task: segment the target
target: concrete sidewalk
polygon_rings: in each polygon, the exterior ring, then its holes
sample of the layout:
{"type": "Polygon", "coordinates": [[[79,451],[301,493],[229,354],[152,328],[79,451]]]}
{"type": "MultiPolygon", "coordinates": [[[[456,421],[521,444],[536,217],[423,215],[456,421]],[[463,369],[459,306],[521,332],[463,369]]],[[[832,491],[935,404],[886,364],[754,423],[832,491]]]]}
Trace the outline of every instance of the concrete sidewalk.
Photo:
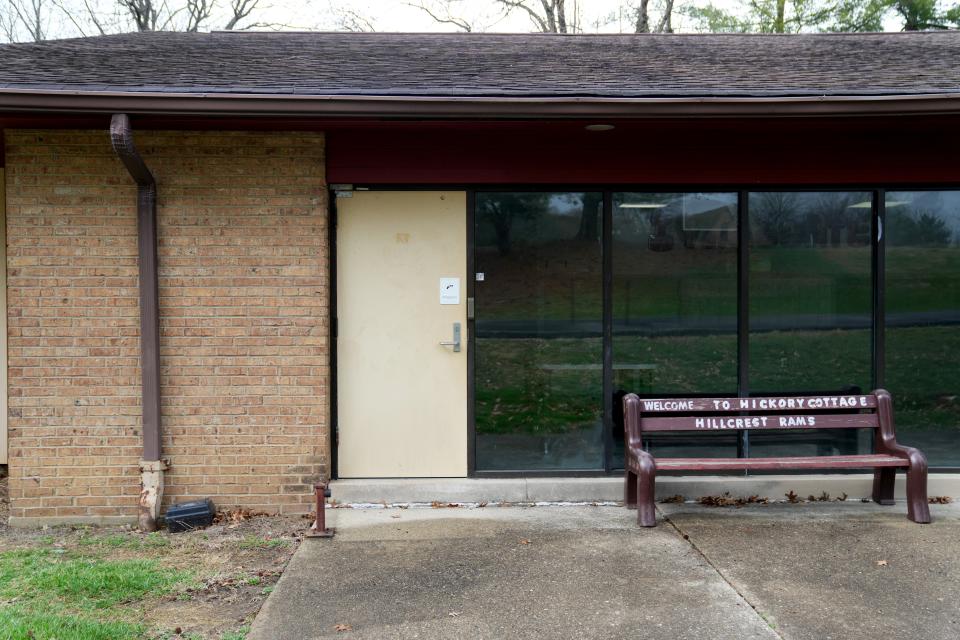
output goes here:
{"type": "Polygon", "coordinates": [[[917,526],[906,519],[903,508],[856,503],[758,505],[740,508],[712,508],[695,505],[660,505],[662,519],[655,529],[637,529],[634,514],[620,507],[507,507],[416,509],[331,509],[328,518],[338,535],[332,540],[307,540],[302,544],[253,625],[249,640],[309,640],[315,638],[509,638],[822,639],[913,638],[957,640],[960,630],[960,506],[933,505],[934,524],[917,526]]]}

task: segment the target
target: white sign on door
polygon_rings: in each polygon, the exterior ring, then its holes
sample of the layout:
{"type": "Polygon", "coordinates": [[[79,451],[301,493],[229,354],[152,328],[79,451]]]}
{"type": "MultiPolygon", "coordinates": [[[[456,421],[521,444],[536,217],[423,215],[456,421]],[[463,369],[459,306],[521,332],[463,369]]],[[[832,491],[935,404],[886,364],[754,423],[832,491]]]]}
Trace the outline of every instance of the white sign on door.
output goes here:
{"type": "Polygon", "coordinates": [[[460,304],[460,278],[440,278],[440,305],[456,305],[460,304]]]}

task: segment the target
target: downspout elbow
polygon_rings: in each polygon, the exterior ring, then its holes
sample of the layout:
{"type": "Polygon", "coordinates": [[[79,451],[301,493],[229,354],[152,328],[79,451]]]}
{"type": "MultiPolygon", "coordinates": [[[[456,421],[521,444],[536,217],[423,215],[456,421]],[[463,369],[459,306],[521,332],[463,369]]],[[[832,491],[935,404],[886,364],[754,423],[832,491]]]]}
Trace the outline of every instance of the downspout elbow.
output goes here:
{"type": "Polygon", "coordinates": [[[147,167],[145,162],[134,145],[132,127],[129,118],[126,114],[115,114],[111,120],[110,132],[113,149],[139,187],[151,187],[155,196],[156,190],[156,185],[154,177],[147,167]]]}
{"type": "Polygon", "coordinates": [[[142,385],[142,421],[143,455],[140,462],[141,488],[138,510],[140,530],[153,531],[157,529],[163,490],[163,475],[167,465],[161,458],[160,368],[159,355],[159,317],[156,208],[157,194],[156,181],[134,144],[131,124],[127,114],[115,114],[111,119],[110,133],[113,149],[138,187],[137,207],[138,229],[141,369],[142,385]]]}

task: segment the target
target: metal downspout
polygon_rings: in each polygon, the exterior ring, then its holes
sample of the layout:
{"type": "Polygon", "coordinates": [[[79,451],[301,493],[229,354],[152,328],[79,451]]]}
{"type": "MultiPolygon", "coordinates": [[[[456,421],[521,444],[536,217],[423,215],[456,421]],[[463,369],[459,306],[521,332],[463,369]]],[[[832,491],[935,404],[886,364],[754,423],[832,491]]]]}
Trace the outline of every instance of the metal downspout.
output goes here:
{"type": "Polygon", "coordinates": [[[142,424],[143,454],[140,462],[141,480],[141,492],[139,502],[139,526],[142,531],[156,531],[163,489],[163,473],[167,465],[161,458],[161,436],[158,279],[156,201],[157,191],[155,179],[134,146],[131,126],[127,114],[114,114],[111,121],[110,132],[113,149],[138,186],[137,210],[138,226],[141,379],[142,383],[142,424]]]}

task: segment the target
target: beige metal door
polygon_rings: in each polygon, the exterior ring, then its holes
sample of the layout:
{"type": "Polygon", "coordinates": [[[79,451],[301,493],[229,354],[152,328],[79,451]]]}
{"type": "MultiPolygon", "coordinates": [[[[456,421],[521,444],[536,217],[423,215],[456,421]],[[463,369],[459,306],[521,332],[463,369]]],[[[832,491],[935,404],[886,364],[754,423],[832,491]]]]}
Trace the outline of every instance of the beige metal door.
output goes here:
{"type": "Polygon", "coordinates": [[[464,477],[467,471],[466,201],[465,192],[388,192],[356,191],[337,200],[337,294],[338,338],[337,365],[338,419],[338,469],[340,477],[464,477]],[[453,341],[455,322],[461,327],[460,350],[439,343],[453,341]],[[459,296],[454,301],[455,285],[459,285],[459,296]]]}

